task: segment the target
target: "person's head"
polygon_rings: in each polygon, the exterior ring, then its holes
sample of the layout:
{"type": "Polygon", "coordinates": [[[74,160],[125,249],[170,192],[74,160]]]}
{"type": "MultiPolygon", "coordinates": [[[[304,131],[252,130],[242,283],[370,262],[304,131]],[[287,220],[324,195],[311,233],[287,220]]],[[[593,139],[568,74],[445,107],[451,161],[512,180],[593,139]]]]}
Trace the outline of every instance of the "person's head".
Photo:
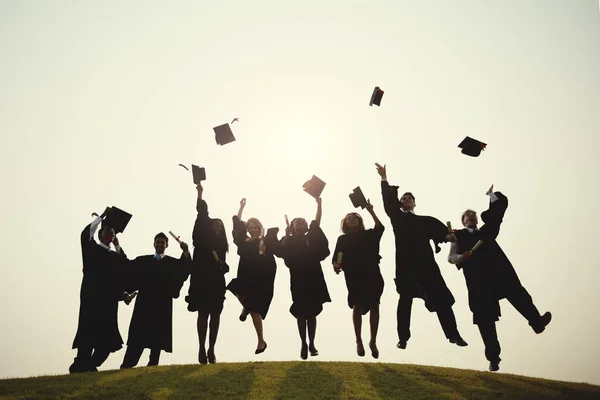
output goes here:
{"type": "Polygon", "coordinates": [[[415,203],[415,199],[414,195],[410,192],[406,192],[401,196],[400,201],[403,210],[408,211],[413,211],[416,205],[415,203]]]}
{"type": "Polygon", "coordinates": [[[341,223],[341,229],[344,234],[351,232],[361,231],[365,230],[364,224],[362,218],[359,214],[355,212],[351,212],[346,215],[343,219],[341,223]]]}
{"type": "Polygon", "coordinates": [[[211,224],[213,232],[217,237],[225,233],[225,230],[224,225],[221,219],[216,218],[211,220],[211,224]]]}
{"type": "Polygon", "coordinates": [[[292,231],[294,235],[301,235],[305,234],[308,230],[308,225],[305,219],[303,218],[294,218],[291,222],[292,231]]]}
{"type": "Polygon", "coordinates": [[[247,222],[246,221],[246,226],[247,230],[250,235],[251,238],[254,239],[265,236],[264,235],[264,228],[261,222],[256,218],[249,218],[247,222]]]}
{"type": "Polygon", "coordinates": [[[225,230],[224,225],[221,219],[214,218],[216,219],[211,219],[211,224],[213,237],[211,238],[211,242],[215,248],[221,251],[228,252],[228,245],[227,236],[225,230]]]}
{"type": "Polygon", "coordinates": [[[163,232],[159,232],[154,238],[154,247],[157,254],[163,254],[168,246],[168,238],[163,232]]]}
{"type": "Polygon", "coordinates": [[[468,228],[473,228],[473,229],[477,227],[478,223],[477,213],[474,210],[468,209],[462,213],[461,219],[463,226],[467,227],[468,228]]]}
{"type": "Polygon", "coordinates": [[[114,229],[108,226],[103,226],[98,233],[98,237],[100,241],[106,245],[111,244],[114,239],[116,235],[114,229]]]}

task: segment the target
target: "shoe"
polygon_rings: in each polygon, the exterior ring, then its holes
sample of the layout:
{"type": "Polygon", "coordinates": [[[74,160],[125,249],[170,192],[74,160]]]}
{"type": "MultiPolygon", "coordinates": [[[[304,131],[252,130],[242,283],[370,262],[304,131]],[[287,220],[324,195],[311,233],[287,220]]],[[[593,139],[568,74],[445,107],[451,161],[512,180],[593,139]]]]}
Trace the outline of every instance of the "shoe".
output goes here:
{"type": "Polygon", "coordinates": [[[207,356],[206,352],[201,350],[200,352],[199,350],[198,360],[200,364],[206,364],[208,363],[207,356]]]}
{"type": "Polygon", "coordinates": [[[364,346],[362,342],[357,342],[357,352],[358,356],[362,357],[365,356],[365,351],[364,346]]]}
{"type": "Polygon", "coordinates": [[[267,344],[265,341],[264,346],[262,349],[257,349],[255,350],[255,354],[259,354],[263,353],[266,349],[267,348],[267,344]]]}
{"type": "Polygon", "coordinates": [[[242,311],[242,312],[239,317],[239,320],[243,322],[246,320],[249,313],[247,309],[246,311],[245,307],[242,311]]]}
{"type": "Polygon", "coordinates": [[[459,335],[456,336],[449,339],[450,343],[455,344],[460,347],[463,347],[468,346],[468,343],[459,335]]]}
{"type": "Polygon", "coordinates": [[[369,346],[371,350],[371,353],[373,358],[378,359],[379,355],[379,352],[377,347],[375,343],[370,341],[369,346]]]}
{"type": "Polygon", "coordinates": [[[216,362],[216,357],[213,349],[209,349],[207,353],[208,362],[211,364],[215,364],[216,362]]]}
{"type": "Polygon", "coordinates": [[[397,348],[402,349],[406,349],[407,345],[407,340],[400,340],[397,345],[397,348]]]}
{"type": "Polygon", "coordinates": [[[75,361],[69,368],[69,373],[72,374],[77,373],[81,373],[88,372],[89,369],[86,367],[81,363],[77,361],[75,361]]]}
{"type": "Polygon", "coordinates": [[[490,361],[489,366],[489,371],[494,372],[498,371],[500,369],[499,364],[500,360],[495,360],[497,361],[490,361]]]}
{"type": "Polygon", "coordinates": [[[310,355],[313,356],[318,356],[319,354],[318,350],[315,348],[314,344],[309,346],[310,355]]]}
{"type": "Polygon", "coordinates": [[[540,317],[537,324],[531,326],[536,334],[539,334],[543,332],[548,324],[549,324],[552,318],[552,314],[550,312],[546,312],[545,314],[540,317]]]}
{"type": "Polygon", "coordinates": [[[305,344],[303,344],[301,348],[301,359],[306,360],[308,357],[308,346],[305,344]]]}

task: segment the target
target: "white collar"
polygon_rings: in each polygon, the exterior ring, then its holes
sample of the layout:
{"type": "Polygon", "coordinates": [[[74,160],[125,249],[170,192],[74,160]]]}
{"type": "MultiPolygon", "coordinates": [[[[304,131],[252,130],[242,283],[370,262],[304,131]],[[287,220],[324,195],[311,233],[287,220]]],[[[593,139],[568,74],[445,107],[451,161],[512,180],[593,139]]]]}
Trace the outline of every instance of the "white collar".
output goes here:
{"type": "Polygon", "coordinates": [[[478,229],[476,228],[467,228],[469,227],[465,228],[471,233],[473,233],[473,231],[478,231],[478,229]]]}
{"type": "Polygon", "coordinates": [[[106,245],[102,242],[100,242],[99,245],[109,251],[111,251],[110,247],[106,245]]]}
{"type": "Polygon", "coordinates": [[[410,213],[414,215],[416,215],[414,211],[415,210],[405,211],[405,210],[401,208],[401,211],[405,213],[410,213]]]}
{"type": "MultiPolygon", "coordinates": [[[[160,258],[163,259],[166,255],[167,254],[164,253],[160,254],[160,258]]],[[[156,252],[154,255],[154,258],[156,258],[157,254],[156,252]]]]}

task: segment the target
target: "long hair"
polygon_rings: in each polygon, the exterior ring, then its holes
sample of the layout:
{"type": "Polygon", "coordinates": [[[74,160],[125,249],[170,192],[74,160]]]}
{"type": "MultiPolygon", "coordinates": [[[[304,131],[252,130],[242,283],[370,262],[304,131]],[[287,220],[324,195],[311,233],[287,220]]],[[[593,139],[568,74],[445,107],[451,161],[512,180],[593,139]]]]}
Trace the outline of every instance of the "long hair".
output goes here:
{"type": "Polygon", "coordinates": [[[354,212],[353,212],[346,214],[346,215],[342,220],[340,226],[341,231],[345,234],[349,233],[348,232],[348,228],[349,228],[347,225],[346,220],[349,215],[353,215],[359,220],[359,224],[357,228],[358,231],[364,231],[365,229],[364,223],[362,218],[359,213],[354,212]]]}
{"type": "Polygon", "coordinates": [[[213,247],[219,251],[223,251],[227,253],[229,249],[229,246],[225,229],[224,230],[224,225],[222,220],[214,217],[211,221],[211,240],[213,247]],[[222,232],[218,236],[214,234],[212,223],[216,221],[219,222],[222,228],[222,232]]]}
{"type": "MultiPolygon", "coordinates": [[[[259,228],[260,232],[258,240],[259,239],[260,240],[259,245],[259,254],[265,254],[266,250],[266,246],[264,242],[264,237],[265,231],[263,226],[261,222],[256,218],[249,218],[245,225],[247,230],[250,223],[256,224],[259,228]]],[[[249,237],[245,240],[248,241],[254,240],[252,237],[249,237]]]]}
{"type": "Polygon", "coordinates": [[[299,220],[303,220],[307,226],[308,229],[308,224],[306,220],[305,219],[301,217],[296,217],[298,218],[294,218],[290,223],[290,226],[292,230],[293,235],[296,235],[296,232],[294,226],[295,221],[299,220]]]}
{"type": "Polygon", "coordinates": [[[258,237],[264,237],[265,231],[263,226],[261,222],[256,218],[249,218],[245,224],[246,228],[248,228],[248,224],[253,223],[257,225],[259,227],[260,231],[260,236],[258,237]]]}

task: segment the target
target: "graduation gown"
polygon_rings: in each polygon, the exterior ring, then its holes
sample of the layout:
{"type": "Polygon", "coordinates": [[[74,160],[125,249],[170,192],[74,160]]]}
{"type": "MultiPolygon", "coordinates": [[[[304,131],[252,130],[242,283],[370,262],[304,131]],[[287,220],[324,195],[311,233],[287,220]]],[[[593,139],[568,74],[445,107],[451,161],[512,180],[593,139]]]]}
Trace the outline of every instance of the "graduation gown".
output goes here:
{"type": "Polygon", "coordinates": [[[381,181],[382,193],[385,210],[391,221],[394,230],[396,251],[396,276],[395,280],[397,292],[402,296],[404,295],[423,299],[427,308],[430,312],[435,312],[441,307],[453,306],[455,299],[447,286],[436,262],[430,242],[434,242],[436,253],[440,251],[438,244],[445,242],[448,233],[447,226],[432,216],[421,216],[402,211],[400,202],[398,198],[398,187],[389,185],[387,181],[381,181]]]}
{"type": "Polygon", "coordinates": [[[234,227],[233,234],[233,239],[238,249],[239,261],[237,275],[228,285],[227,289],[233,293],[240,296],[245,296],[243,303],[244,307],[249,311],[259,313],[264,321],[266,317],[273,297],[274,286],[274,282],[276,274],[276,262],[274,256],[274,245],[277,245],[276,238],[264,237],[265,250],[264,254],[259,254],[260,239],[250,239],[246,233],[246,228],[237,216],[233,216],[233,223],[234,227]]]}
{"type": "Polygon", "coordinates": [[[342,235],[338,238],[331,262],[336,262],[339,252],[343,253],[342,263],[344,275],[348,292],[348,305],[351,309],[356,305],[360,305],[363,315],[370,311],[370,304],[379,303],[384,287],[384,282],[380,270],[379,263],[381,258],[379,251],[381,238],[385,229],[383,225],[376,225],[375,228],[342,235]]]}
{"type": "Polygon", "coordinates": [[[130,289],[127,284],[126,271],[127,257],[122,248],[120,253],[106,249],[90,237],[90,223],[82,231],[80,238],[83,262],[83,278],[80,293],[80,305],[77,331],[72,348],[85,348],[104,349],[114,352],[122,348],[123,341],[118,328],[118,303],[122,298],[123,292],[130,289]]]}
{"type": "Polygon", "coordinates": [[[323,309],[323,304],[331,301],[320,262],[329,257],[328,240],[316,221],[312,221],[307,233],[301,236],[287,236],[281,239],[276,255],[282,258],[290,271],[291,290],[293,303],[289,312],[296,318],[310,318],[318,316],[323,309]]]}
{"type": "Polygon", "coordinates": [[[208,309],[215,312],[222,310],[225,297],[226,288],[224,275],[230,270],[226,262],[227,245],[225,240],[217,241],[212,231],[212,221],[208,214],[208,207],[206,201],[197,199],[197,216],[192,235],[194,248],[193,255],[193,260],[190,271],[191,275],[188,295],[185,300],[189,303],[188,310],[196,311],[200,308],[208,309]],[[213,250],[217,253],[220,262],[216,261],[213,256],[213,250]]]}
{"type": "Polygon", "coordinates": [[[483,244],[475,251],[470,259],[455,265],[463,270],[469,294],[469,306],[473,314],[473,320],[475,324],[486,321],[497,321],[501,315],[499,301],[515,292],[522,290],[522,285],[511,263],[496,241],[505,212],[508,206],[508,199],[500,192],[494,192],[498,199],[490,204],[488,210],[481,214],[481,218],[484,224],[479,230],[475,230],[471,233],[466,229],[462,229],[455,232],[457,239],[457,253],[461,254],[471,249],[479,240],[483,240],[483,244]]]}
{"type": "Polygon", "coordinates": [[[189,268],[189,262],[184,257],[177,259],[166,255],[158,262],[152,254],[138,257],[132,261],[130,266],[135,286],[139,291],[135,301],[135,305],[129,329],[127,345],[140,348],[159,349],[168,352],[172,352],[172,308],[173,298],[178,298],[183,284],[187,277],[186,272],[189,268]]]}

